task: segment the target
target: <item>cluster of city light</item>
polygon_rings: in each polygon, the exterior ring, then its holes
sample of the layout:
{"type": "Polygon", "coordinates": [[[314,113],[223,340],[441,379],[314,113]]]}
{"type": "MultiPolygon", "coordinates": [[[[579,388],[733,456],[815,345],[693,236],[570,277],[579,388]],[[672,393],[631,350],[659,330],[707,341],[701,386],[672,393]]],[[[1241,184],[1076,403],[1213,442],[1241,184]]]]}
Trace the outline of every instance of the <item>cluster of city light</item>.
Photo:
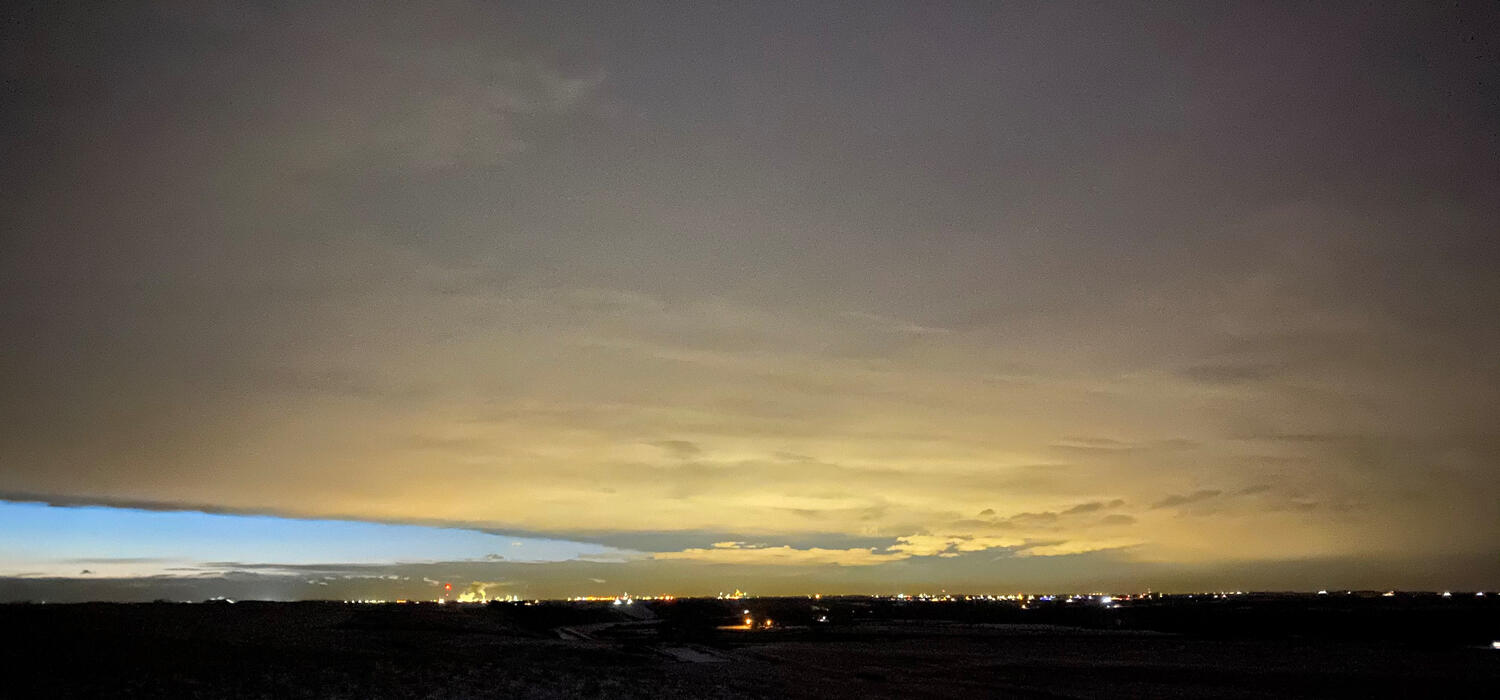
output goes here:
{"type": "MultiPolygon", "coordinates": [[[[1223,590],[1202,592],[1169,594],[1151,591],[1142,593],[1126,594],[1096,592],[1073,594],[965,594],[961,595],[920,593],[875,594],[856,596],[869,599],[911,602],[996,602],[1005,601],[1025,603],[1032,602],[1096,602],[1107,604],[1130,601],[1159,600],[1170,597],[1223,599],[1256,594],[1242,590],[1223,590]]],[[[729,600],[752,596],[737,591],[733,594],[718,594],[718,599],[729,600]]],[[[1439,594],[1430,592],[1424,594],[1451,598],[1455,595],[1448,590],[1439,594]]],[[[1379,594],[1388,597],[1404,594],[1400,591],[1388,591],[1379,594]]],[[[806,594],[806,599],[821,600],[824,594],[806,594]]],[[[1477,597],[1486,597],[1486,592],[1478,591],[1473,594],[1477,597]]],[[[1329,590],[1318,590],[1317,595],[1329,595],[1329,590]]],[[[1342,594],[1355,595],[1356,591],[1337,591],[1342,594]]],[[[1416,592],[1404,592],[1409,595],[1422,593],[1416,592]]]]}
{"type": "Polygon", "coordinates": [[[513,603],[522,601],[522,599],[513,594],[504,596],[488,597],[483,591],[475,593],[465,592],[458,597],[457,602],[462,603],[510,602],[513,603]]]}
{"type": "Polygon", "coordinates": [[[924,593],[913,596],[909,596],[905,594],[896,594],[892,599],[899,600],[912,600],[926,602],[950,602],[956,600],[953,596],[945,594],[937,596],[934,596],[924,593]]]}
{"type": "Polygon", "coordinates": [[[428,600],[390,599],[352,599],[342,600],[344,604],[359,605],[410,604],[424,604],[428,603],[441,605],[454,604],[480,604],[492,602],[503,602],[531,604],[536,601],[526,601],[515,595],[501,596],[486,598],[482,596],[465,596],[461,595],[459,599],[438,598],[428,600]]]}
{"type": "Polygon", "coordinates": [[[1099,593],[1085,594],[1074,594],[1066,596],[1025,594],[1021,593],[1009,595],[1005,594],[997,595],[991,594],[955,596],[951,594],[932,595],[924,593],[913,595],[900,593],[890,596],[870,596],[874,598],[901,601],[930,602],[953,602],[961,600],[968,602],[1018,602],[1023,604],[1035,601],[1048,602],[1060,599],[1066,603],[1082,601],[1097,601],[1104,604],[1108,604],[1118,601],[1125,601],[1161,597],[1161,594],[1149,593],[1134,595],[1112,595],[1099,593]]]}
{"type": "MultiPolygon", "coordinates": [[[[1167,594],[1152,592],[1133,594],[1107,594],[1103,593],[1071,594],[975,594],[955,595],[946,593],[938,594],[921,593],[915,594],[898,593],[858,596],[878,600],[933,603],[966,601],[971,602],[1015,602],[1026,608],[1029,602],[1093,603],[1115,607],[1124,602],[1166,598],[1167,594]]],[[[489,598],[481,594],[476,595],[462,594],[457,599],[441,598],[425,601],[401,599],[352,599],[342,601],[347,604],[401,604],[426,602],[440,604],[502,602],[532,605],[542,601],[525,600],[514,594],[489,598]]],[[[569,597],[561,600],[572,603],[609,603],[615,605],[629,605],[637,602],[668,601],[678,600],[678,596],[668,594],[652,595],[635,595],[624,593],[617,595],[586,595],[569,597]]],[[[1340,591],[1335,592],[1346,595],[1377,595],[1383,597],[1402,595],[1437,595],[1443,598],[1454,598],[1454,592],[1405,592],[1390,590],[1378,593],[1372,592],[1340,591]]],[[[1245,590],[1175,594],[1171,595],[1187,598],[1207,598],[1218,599],[1249,595],[1245,590]]],[[[715,597],[720,600],[739,600],[753,598],[751,594],[736,589],[733,593],[720,593],[715,597]]],[[[806,599],[823,600],[823,594],[807,594],[806,599]]],[[[221,596],[209,600],[213,602],[235,602],[221,596]]],[[[1487,596],[1485,591],[1477,591],[1472,594],[1481,598],[1487,596]]],[[[1330,590],[1318,590],[1317,595],[1330,595],[1330,590]]]]}
{"type": "Polygon", "coordinates": [[[675,595],[655,595],[635,596],[626,593],[616,596],[577,596],[566,598],[566,602],[607,602],[617,605],[628,605],[638,601],[668,601],[677,600],[675,595]]]}
{"type": "MultiPolygon", "coordinates": [[[[1411,591],[1389,590],[1380,594],[1382,597],[1394,597],[1398,595],[1433,595],[1433,592],[1421,591],[1411,591]]],[[[1450,591],[1444,591],[1437,595],[1443,598],[1451,598],[1455,595],[1450,591]]],[[[1346,590],[1338,593],[1345,595],[1367,594],[1367,592],[1359,592],[1346,590]]],[[[1473,593],[1475,597],[1486,597],[1486,591],[1477,591],[1473,593]]],[[[1325,589],[1317,591],[1317,595],[1330,595],[1329,591],[1325,589]]]]}

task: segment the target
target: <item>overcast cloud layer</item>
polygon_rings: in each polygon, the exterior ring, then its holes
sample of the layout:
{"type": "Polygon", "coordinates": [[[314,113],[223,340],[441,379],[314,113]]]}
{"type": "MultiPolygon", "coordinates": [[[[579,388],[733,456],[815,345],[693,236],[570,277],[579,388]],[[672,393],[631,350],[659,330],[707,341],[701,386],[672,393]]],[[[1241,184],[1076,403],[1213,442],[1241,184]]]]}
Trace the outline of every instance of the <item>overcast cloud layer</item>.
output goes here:
{"type": "Polygon", "coordinates": [[[872,587],[885,580],[980,586],[1106,584],[1311,586],[1328,579],[1434,587],[1494,584],[1500,528],[1500,238],[1500,26],[1494,4],[1031,4],[382,4],[369,7],[188,2],[67,9],[54,2],[7,8],[0,32],[0,328],[0,499],[430,524],[604,544],[641,555],[549,578],[535,565],[470,562],[473,581],[524,580],[536,596],[626,571],[640,587],[872,587]]]}

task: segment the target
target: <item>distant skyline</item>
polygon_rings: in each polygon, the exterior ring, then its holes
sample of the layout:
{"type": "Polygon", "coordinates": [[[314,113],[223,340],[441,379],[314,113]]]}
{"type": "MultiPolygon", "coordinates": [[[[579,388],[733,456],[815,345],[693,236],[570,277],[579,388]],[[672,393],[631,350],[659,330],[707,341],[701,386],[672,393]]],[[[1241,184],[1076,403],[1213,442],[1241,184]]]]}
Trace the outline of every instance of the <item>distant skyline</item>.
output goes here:
{"type": "Polygon", "coordinates": [[[14,3],[0,18],[0,599],[397,597],[426,578],[538,598],[596,593],[831,592],[1389,588],[1500,589],[1500,79],[1500,12],[1493,3],[1384,2],[1359,8],[1299,3],[256,3],[223,1],[118,4],[14,3]]]}

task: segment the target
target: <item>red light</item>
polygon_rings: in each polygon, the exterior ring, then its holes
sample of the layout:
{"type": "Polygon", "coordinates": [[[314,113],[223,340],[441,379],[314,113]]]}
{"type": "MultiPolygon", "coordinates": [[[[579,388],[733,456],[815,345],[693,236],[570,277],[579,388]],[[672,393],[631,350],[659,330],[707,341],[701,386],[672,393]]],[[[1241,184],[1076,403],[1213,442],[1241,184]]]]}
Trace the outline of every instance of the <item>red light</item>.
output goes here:
{"type": "Polygon", "coordinates": [[[445,591],[451,591],[452,587],[451,583],[445,583],[444,585],[445,591]]]}

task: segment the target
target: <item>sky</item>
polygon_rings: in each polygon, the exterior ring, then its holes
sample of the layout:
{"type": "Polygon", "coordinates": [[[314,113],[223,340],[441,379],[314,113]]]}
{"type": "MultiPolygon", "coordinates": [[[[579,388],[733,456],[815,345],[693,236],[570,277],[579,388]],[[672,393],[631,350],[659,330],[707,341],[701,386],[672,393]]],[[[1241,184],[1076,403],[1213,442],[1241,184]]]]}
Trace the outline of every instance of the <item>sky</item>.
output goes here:
{"type": "Polygon", "coordinates": [[[425,597],[442,581],[527,597],[635,593],[1176,590],[1365,588],[1500,589],[1500,116],[1500,13],[1493,3],[479,3],[248,3],[6,3],[0,28],[0,600],[425,597]]]}

